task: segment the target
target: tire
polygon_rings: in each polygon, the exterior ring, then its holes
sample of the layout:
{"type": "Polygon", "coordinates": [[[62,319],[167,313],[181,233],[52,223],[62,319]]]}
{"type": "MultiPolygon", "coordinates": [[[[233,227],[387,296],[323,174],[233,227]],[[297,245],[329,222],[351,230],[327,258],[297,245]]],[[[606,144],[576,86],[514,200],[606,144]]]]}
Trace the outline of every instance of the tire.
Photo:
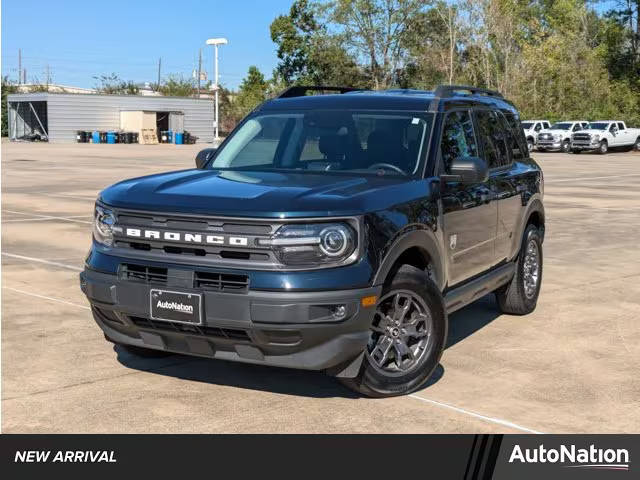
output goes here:
{"type": "Polygon", "coordinates": [[[360,394],[371,397],[387,397],[408,394],[422,387],[429,379],[438,366],[447,340],[448,320],[441,292],[423,271],[411,266],[405,265],[400,268],[391,281],[384,287],[376,308],[376,313],[373,320],[370,341],[366,348],[359,374],[354,378],[340,378],[341,383],[360,394]],[[411,327],[416,334],[414,338],[403,337],[403,326],[411,327]],[[408,348],[411,354],[402,352],[401,344],[408,348]],[[398,324],[387,320],[400,319],[398,324]],[[398,354],[401,368],[398,368],[398,354]]]}
{"type": "Polygon", "coordinates": [[[529,138],[527,138],[527,144],[529,152],[532,152],[534,148],[535,145],[533,139],[529,138]]]}
{"type": "Polygon", "coordinates": [[[581,150],[577,149],[573,149],[571,150],[573,154],[580,154],[581,152],[581,150]]]}
{"type": "MultiPolygon", "coordinates": [[[[525,230],[523,237],[519,255],[516,264],[516,271],[514,276],[510,282],[504,286],[498,289],[495,293],[498,304],[503,313],[518,315],[524,315],[532,312],[536,307],[542,281],[543,263],[543,254],[541,238],[539,231],[535,225],[529,224],[525,230]],[[535,250],[535,254],[537,265],[534,289],[526,288],[525,280],[526,276],[525,271],[529,269],[532,262],[531,249],[535,250]]],[[[527,285],[531,286],[530,281],[527,285]]]]}
{"type": "Polygon", "coordinates": [[[546,149],[541,147],[539,147],[536,149],[540,152],[546,152],[546,149]]]}
{"type": "Polygon", "coordinates": [[[601,154],[606,154],[608,151],[608,144],[606,140],[601,140],[598,149],[598,153],[601,154]]]}
{"type": "Polygon", "coordinates": [[[564,153],[568,153],[571,149],[570,141],[568,140],[564,140],[561,147],[561,151],[564,153]]]}
{"type": "Polygon", "coordinates": [[[640,136],[636,139],[635,146],[635,150],[640,152],[640,136]]]}

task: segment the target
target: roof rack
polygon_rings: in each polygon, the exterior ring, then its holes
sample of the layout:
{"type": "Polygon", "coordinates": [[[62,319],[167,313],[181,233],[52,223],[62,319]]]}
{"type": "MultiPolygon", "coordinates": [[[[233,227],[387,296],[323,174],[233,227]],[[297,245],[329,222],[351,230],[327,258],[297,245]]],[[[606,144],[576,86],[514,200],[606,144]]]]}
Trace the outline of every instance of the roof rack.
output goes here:
{"type": "Polygon", "coordinates": [[[478,94],[493,97],[503,98],[503,95],[499,92],[487,89],[468,86],[460,85],[441,85],[436,88],[434,95],[436,97],[443,98],[447,98],[455,96],[455,92],[463,91],[467,91],[473,94],[478,94]]]}
{"type": "Polygon", "coordinates": [[[348,87],[326,86],[293,86],[286,89],[279,94],[276,98],[280,99],[283,98],[290,98],[294,97],[305,96],[308,91],[325,91],[338,92],[342,94],[345,93],[358,90],[359,89],[348,87]]]}

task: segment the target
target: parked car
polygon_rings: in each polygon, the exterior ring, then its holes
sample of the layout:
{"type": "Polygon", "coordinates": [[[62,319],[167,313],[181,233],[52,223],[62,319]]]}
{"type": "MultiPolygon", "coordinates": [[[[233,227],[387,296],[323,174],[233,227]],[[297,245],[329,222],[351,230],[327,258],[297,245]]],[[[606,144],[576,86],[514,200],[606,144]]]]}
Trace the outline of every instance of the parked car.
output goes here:
{"type": "Polygon", "coordinates": [[[607,153],[610,148],[615,148],[626,147],[630,149],[634,148],[640,151],[640,129],[627,127],[625,122],[616,120],[603,120],[589,123],[585,130],[572,134],[571,149],[573,153],[577,154],[583,151],[596,151],[601,154],[607,153]]]}
{"type": "Polygon", "coordinates": [[[216,149],[205,149],[196,156],[196,168],[125,180],[101,191],[95,207],[93,241],[79,282],[91,305],[94,318],[108,340],[137,355],[177,353],[274,366],[325,371],[359,393],[378,397],[409,393],[423,386],[436,370],[447,341],[448,315],[492,291],[502,312],[521,315],[535,310],[542,279],[545,222],[542,170],[529,155],[516,108],[495,91],[447,85],[430,92],[409,90],[373,92],[334,87],[293,87],[252,111],[216,149]],[[315,90],[331,90],[340,94],[305,95],[315,90]]]}
{"type": "Polygon", "coordinates": [[[587,127],[589,122],[585,121],[563,121],[554,123],[550,128],[541,130],[538,134],[537,141],[537,149],[542,152],[547,151],[556,151],[560,150],[568,153],[571,149],[571,137],[572,133],[579,131],[587,127]]]}
{"type": "Polygon", "coordinates": [[[533,151],[533,149],[536,145],[539,132],[545,129],[550,128],[551,124],[548,120],[526,120],[521,123],[527,143],[529,151],[533,151]]]}

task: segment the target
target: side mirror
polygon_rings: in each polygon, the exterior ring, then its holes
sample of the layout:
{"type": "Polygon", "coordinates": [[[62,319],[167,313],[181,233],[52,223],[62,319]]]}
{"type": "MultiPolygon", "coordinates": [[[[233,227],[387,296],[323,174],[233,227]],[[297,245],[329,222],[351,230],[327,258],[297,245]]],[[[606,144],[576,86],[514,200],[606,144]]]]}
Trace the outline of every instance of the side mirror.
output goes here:
{"type": "Polygon", "coordinates": [[[440,177],[442,181],[447,182],[476,183],[480,183],[485,182],[488,178],[488,167],[485,161],[478,157],[458,157],[451,162],[449,170],[449,173],[440,177]]]}
{"type": "Polygon", "coordinates": [[[207,148],[202,150],[197,154],[195,158],[196,168],[200,169],[204,167],[204,166],[209,160],[215,152],[216,152],[217,148],[207,148]]]}

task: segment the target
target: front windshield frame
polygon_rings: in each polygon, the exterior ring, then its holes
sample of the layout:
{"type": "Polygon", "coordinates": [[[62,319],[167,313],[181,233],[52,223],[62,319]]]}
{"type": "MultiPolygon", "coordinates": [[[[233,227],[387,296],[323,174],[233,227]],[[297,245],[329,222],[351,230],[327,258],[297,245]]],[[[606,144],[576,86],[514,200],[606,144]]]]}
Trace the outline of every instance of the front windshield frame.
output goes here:
{"type": "Polygon", "coordinates": [[[323,109],[259,110],[245,117],[225,139],[201,168],[206,170],[225,171],[238,171],[283,172],[340,175],[355,175],[378,176],[402,178],[414,178],[423,176],[430,149],[430,141],[435,122],[435,115],[431,112],[407,110],[357,109],[343,108],[345,109],[323,109]],[[414,120],[418,118],[424,125],[415,164],[412,172],[407,172],[405,176],[394,170],[386,169],[371,170],[366,168],[335,170],[321,170],[267,166],[263,165],[230,167],[215,166],[216,161],[248,122],[258,117],[269,116],[301,116],[312,112],[333,113],[346,112],[354,116],[360,115],[379,116],[396,116],[414,120]]]}
{"type": "Polygon", "coordinates": [[[568,122],[556,122],[548,129],[553,130],[570,130],[573,126],[575,124],[568,122]]]}
{"type": "Polygon", "coordinates": [[[610,124],[610,122],[592,122],[594,123],[589,123],[587,127],[584,129],[597,130],[605,130],[609,128],[610,124]]]}

